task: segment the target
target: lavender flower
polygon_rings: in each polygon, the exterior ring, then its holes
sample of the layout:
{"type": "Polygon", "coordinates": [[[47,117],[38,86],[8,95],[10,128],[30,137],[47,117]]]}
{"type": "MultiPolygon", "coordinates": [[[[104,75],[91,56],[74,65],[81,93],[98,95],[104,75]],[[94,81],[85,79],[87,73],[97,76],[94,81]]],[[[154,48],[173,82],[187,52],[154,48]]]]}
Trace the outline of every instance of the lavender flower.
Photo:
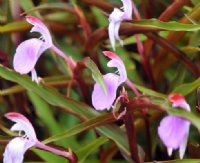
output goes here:
{"type": "Polygon", "coordinates": [[[95,109],[98,110],[105,110],[107,107],[107,110],[109,110],[113,103],[116,97],[117,89],[122,83],[126,81],[127,77],[127,75],[125,67],[123,62],[120,57],[119,58],[116,54],[109,51],[103,51],[104,55],[110,58],[112,60],[107,63],[108,68],[109,67],[116,67],[118,70],[119,74],[111,73],[104,75],[103,76],[107,90],[107,94],[105,94],[101,87],[98,83],[95,83],[93,92],[92,93],[92,103],[95,109]]]}
{"type": "Polygon", "coordinates": [[[121,9],[115,8],[114,8],[113,12],[110,14],[109,19],[109,23],[110,21],[108,29],[109,34],[109,38],[113,49],[115,50],[115,39],[116,39],[121,43],[119,44],[123,45],[123,41],[120,39],[119,35],[119,31],[120,25],[123,20],[131,20],[132,18],[132,4],[131,0],[121,0],[123,4],[123,9],[124,11],[119,10],[121,9]]]}
{"type": "MultiPolygon", "coordinates": [[[[179,148],[179,155],[180,159],[182,159],[184,155],[186,148],[188,139],[190,123],[189,121],[183,118],[169,115],[162,119],[158,128],[158,133],[160,138],[167,148],[168,154],[170,157],[171,155],[173,150],[175,150],[179,148]]],[[[171,103],[172,101],[172,106],[175,107],[180,107],[184,109],[189,112],[190,112],[190,108],[189,104],[185,101],[185,98],[181,95],[177,93],[172,93],[168,98],[171,103]]]]}
{"type": "Polygon", "coordinates": [[[32,80],[37,82],[38,83],[37,75],[34,67],[37,61],[43,52],[49,48],[53,46],[52,39],[49,31],[47,27],[38,19],[32,16],[26,16],[26,21],[33,25],[33,27],[30,32],[38,32],[42,35],[41,36],[38,40],[38,38],[34,38],[27,40],[23,42],[17,47],[16,52],[14,56],[14,60],[13,63],[15,71],[19,72],[21,74],[26,74],[30,72],[32,73],[32,80]]]}
{"type": "Polygon", "coordinates": [[[24,155],[27,150],[33,146],[38,142],[34,129],[32,125],[28,119],[22,115],[18,113],[12,112],[5,114],[5,117],[16,123],[11,127],[11,131],[24,131],[25,135],[26,136],[21,137],[17,137],[11,140],[7,145],[5,149],[5,151],[3,155],[4,156],[3,161],[3,163],[22,163],[23,161],[24,155]]]}

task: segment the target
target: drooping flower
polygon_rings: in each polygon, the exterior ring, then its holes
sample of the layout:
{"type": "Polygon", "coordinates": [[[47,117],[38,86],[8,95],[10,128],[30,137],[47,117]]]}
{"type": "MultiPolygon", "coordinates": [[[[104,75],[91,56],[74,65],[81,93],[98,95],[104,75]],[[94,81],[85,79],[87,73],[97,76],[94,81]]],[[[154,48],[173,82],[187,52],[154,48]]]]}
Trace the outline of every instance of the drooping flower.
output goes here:
{"type": "Polygon", "coordinates": [[[3,155],[4,156],[3,161],[5,163],[22,163],[23,161],[24,155],[27,150],[33,146],[38,142],[38,140],[36,136],[35,131],[32,125],[28,119],[24,116],[18,113],[12,112],[5,114],[5,117],[14,122],[16,123],[11,127],[11,131],[22,131],[26,134],[22,137],[17,137],[11,140],[7,145],[5,149],[5,151],[3,155]]]}
{"type": "MultiPolygon", "coordinates": [[[[182,159],[184,155],[186,148],[188,139],[190,123],[189,121],[183,118],[175,116],[169,115],[162,119],[161,123],[160,121],[160,125],[158,128],[158,132],[159,136],[166,147],[167,147],[168,154],[170,157],[173,151],[179,148],[179,155],[180,159],[182,159]]],[[[174,93],[168,96],[169,101],[172,102],[172,106],[175,107],[179,107],[184,109],[189,112],[190,112],[190,107],[183,96],[177,93],[174,93]]]]}
{"type": "Polygon", "coordinates": [[[5,117],[14,122],[16,123],[11,127],[11,131],[19,131],[20,134],[23,130],[24,135],[17,137],[16,137],[9,142],[6,147],[3,156],[3,163],[22,163],[23,161],[24,155],[26,151],[30,148],[34,146],[41,149],[48,151],[57,155],[59,155],[66,158],[71,161],[76,161],[76,157],[75,156],[72,152],[62,151],[46,145],[41,142],[37,139],[35,131],[32,125],[28,119],[26,117],[19,113],[14,112],[10,112],[10,113],[5,114],[5,117]]]}
{"type": "Polygon", "coordinates": [[[116,67],[119,73],[120,74],[110,73],[103,75],[103,79],[104,79],[107,90],[107,94],[105,94],[101,87],[98,83],[95,83],[93,92],[92,93],[92,103],[95,109],[98,110],[103,110],[107,109],[109,110],[113,103],[116,97],[117,89],[122,83],[126,81],[127,77],[127,75],[125,67],[123,62],[121,58],[116,55],[116,54],[109,51],[104,51],[103,54],[111,59],[107,64],[108,67],[116,67]]]}
{"type": "Polygon", "coordinates": [[[117,8],[114,8],[113,12],[110,14],[109,19],[109,23],[108,32],[110,41],[113,49],[115,50],[115,41],[116,39],[121,43],[119,44],[123,45],[123,41],[120,39],[119,35],[119,31],[120,25],[123,20],[131,20],[132,18],[132,4],[131,0],[121,0],[123,4],[123,11],[117,8]]]}
{"type": "Polygon", "coordinates": [[[23,42],[17,47],[16,52],[14,56],[14,60],[13,63],[15,71],[19,72],[21,74],[26,74],[30,72],[32,73],[32,80],[37,82],[38,83],[37,75],[34,67],[37,61],[43,52],[49,48],[53,46],[52,39],[50,33],[48,29],[40,20],[35,17],[31,16],[26,16],[26,21],[33,25],[33,26],[30,32],[38,32],[42,35],[41,36],[40,38],[34,38],[27,40],[23,42]]]}

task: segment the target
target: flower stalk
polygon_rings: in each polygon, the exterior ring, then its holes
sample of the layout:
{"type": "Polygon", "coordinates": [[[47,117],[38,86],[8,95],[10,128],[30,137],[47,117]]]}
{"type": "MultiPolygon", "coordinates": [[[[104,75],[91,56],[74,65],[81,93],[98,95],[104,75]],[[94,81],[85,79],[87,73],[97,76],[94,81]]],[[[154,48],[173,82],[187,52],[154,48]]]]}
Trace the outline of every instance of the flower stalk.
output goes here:
{"type": "Polygon", "coordinates": [[[69,163],[77,163],[77,158],[75,154],[71,151],[67,152],[68,151],[62,151],[46,145],[38,141],[35,145],[36,147],[50,152],[55,154],[58,155],[62,156],[66,158],[71,162],[69,163]]]}

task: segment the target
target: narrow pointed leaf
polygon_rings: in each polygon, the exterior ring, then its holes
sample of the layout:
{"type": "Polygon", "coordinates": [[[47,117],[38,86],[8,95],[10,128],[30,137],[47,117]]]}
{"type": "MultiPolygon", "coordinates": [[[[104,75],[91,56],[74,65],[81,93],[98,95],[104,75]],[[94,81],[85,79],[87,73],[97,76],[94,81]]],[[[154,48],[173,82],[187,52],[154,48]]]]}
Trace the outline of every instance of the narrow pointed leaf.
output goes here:
{"type": "Polygon", "coordinates": [[[136,25],[139,27],[137,28],[142,27],[146,27],[150,29],[164,30],[175,31],[196,31],[200,29],[200,25],[196,24],[185,24],[174,21],[165,22],[161,21],[160,21],[157,19],[145,19],[141,20],[138,20],[140,21],[134,20],[133,19],[132,24],[136,25]]]}
{"type": "Polygon", "coordinates": [[[98,68],[94,62],[93,62],[88,56],[85,60],[86,67],[92,72],[92,76],[95,81],[101,86],[105,94],[107,94],[107,91],[105,83],[103,77],[100,72],[98,68]]]}

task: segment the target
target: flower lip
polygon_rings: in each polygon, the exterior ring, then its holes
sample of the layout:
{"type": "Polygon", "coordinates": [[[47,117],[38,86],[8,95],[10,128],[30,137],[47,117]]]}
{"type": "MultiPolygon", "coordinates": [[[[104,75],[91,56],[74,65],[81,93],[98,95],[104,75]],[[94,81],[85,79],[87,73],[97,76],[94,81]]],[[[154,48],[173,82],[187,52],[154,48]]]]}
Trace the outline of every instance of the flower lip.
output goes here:
{"type": "Polygon", "coordinates": [[[33,70],[38,59],[44,50],[46,50],[46,48],[41,40],[34,38],[27,40],[23,42],[17,47],[16,52],[14,56],[13,64],[15,71],[19,72],[21,74],[26,74],[33,70]]]}

